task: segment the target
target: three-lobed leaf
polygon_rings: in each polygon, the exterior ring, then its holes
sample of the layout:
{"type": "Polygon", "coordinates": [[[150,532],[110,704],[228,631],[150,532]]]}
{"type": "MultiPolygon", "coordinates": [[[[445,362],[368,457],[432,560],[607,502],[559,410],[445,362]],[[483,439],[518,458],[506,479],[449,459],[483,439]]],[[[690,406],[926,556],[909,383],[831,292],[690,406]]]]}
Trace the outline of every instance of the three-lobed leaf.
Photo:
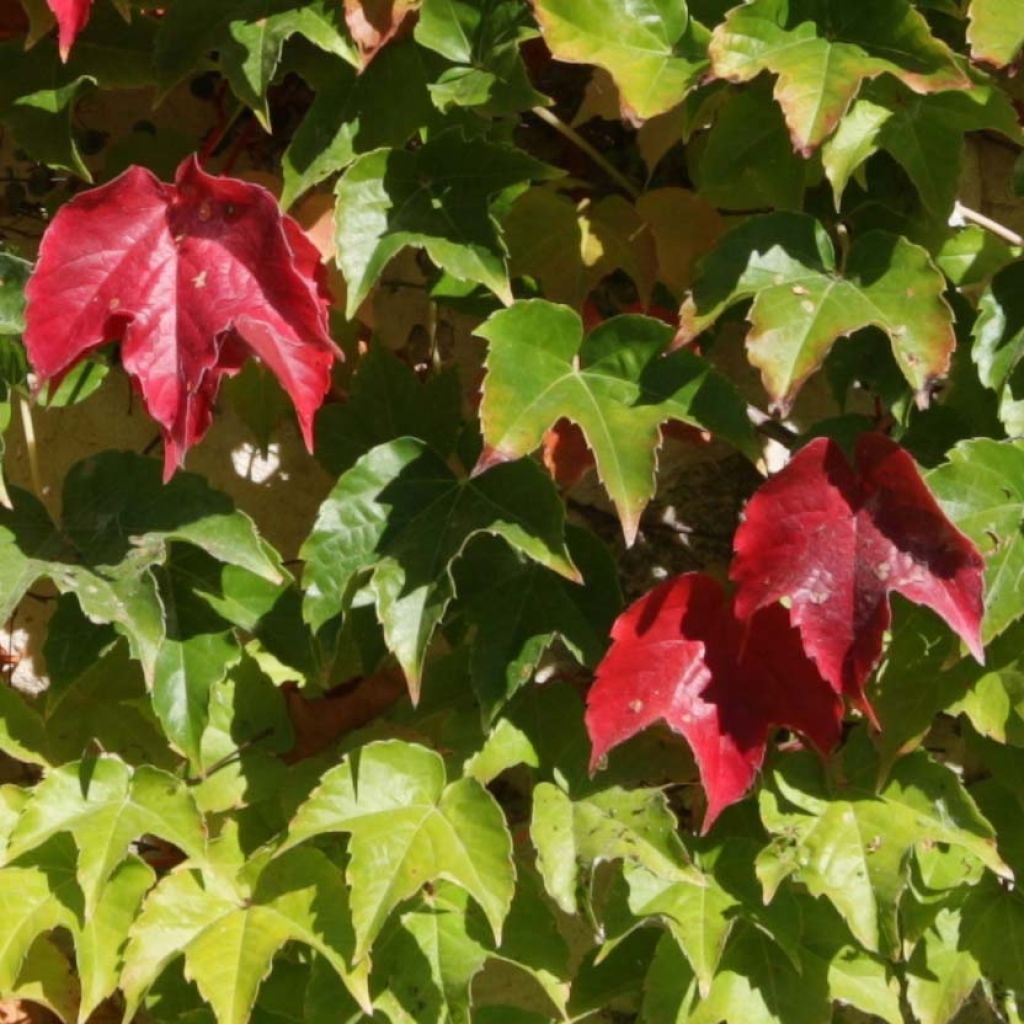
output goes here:
{"type": "Polygon", "coordinates": [[[396,740],[365,745],[323,776],[319,785],[297,812],[288,829],[285,851],[313,837],[330,833],[349,833],[348,875],[356,960],[364,958],[394,908],[430,882],[445,878],[467,891],[484,913],[496,940],[500,941],[503,923],[511,905],[515,881],[511,841],[500,807],[482,785],[471,777],[448,782],[441,756],[426,748],[396,740]]]}
{"type": "Polygon", "coordinates": [[[545,432],[563,417],[580,426],[595,457],[598,473],[619,514],[627,544],[635,539],[643,510],[653,495],[662,424],[673,419],[713,431],[752,457],[757,450],[743,401],[730,383],[700,357],[685,351],[664,355],[673,333],[666,324],[648,317],[624,314],[601,324],[584,338],[581,317],[569,308],[541,300],[527,300],[494,314],[475,332],[489,343],[480,413],[485,448],[476,471],[529,453],[542,444],[545,432]]]}
{"type": "Polygon", "coordinates": [[[779,213],[753,217],[731,230],[701,262],[696,281],[681,310],[679,341],[690,342],[739,302],[754,299],[747,315],[751,328],[747,335],[748,359],[759,371],[775,407],[786,413],[806,379],[820,367],[835,340],[871,325],[887,332],[896,361],[921,402],[927,401],[929,388],[947,373],[955,344],[952,311],[943,297],[945,281],[925,249],[890,232],[874,230],[854,238],[840,271],[832,241],[819,223],[804,213],[779,213]]]}

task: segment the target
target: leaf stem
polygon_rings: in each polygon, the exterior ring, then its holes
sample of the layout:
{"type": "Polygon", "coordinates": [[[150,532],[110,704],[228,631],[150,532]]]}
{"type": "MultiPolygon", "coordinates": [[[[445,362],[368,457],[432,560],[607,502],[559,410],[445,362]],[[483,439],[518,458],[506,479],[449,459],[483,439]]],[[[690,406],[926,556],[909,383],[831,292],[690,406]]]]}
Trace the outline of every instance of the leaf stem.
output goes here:
{"type": "Polygon", "coordinates": [[[558,132],[588,156],[598,166],[603,170],[608,177],[628,193],[635,201],[639,196],[641,191],[597,150],[578,133],[547,108],[536,106],[531,109],[532,113],[558,132]]]}
{"type": "Polygon", "coordinates": [[[987,230],[1015,247],[1024,247],[1024,236],[981,213],[963,205],[958,200],[954,206],[952,221],[958,219],[971,222],[987,230]]]}
{"type": "Polygon", "coordinates": [[[25,441],[29,470],[33,491],[37,497],[45,502],[45,498],[39,464],[37,444],[30,406],[27,398],[19,394],[18,403],[25,441]]]}

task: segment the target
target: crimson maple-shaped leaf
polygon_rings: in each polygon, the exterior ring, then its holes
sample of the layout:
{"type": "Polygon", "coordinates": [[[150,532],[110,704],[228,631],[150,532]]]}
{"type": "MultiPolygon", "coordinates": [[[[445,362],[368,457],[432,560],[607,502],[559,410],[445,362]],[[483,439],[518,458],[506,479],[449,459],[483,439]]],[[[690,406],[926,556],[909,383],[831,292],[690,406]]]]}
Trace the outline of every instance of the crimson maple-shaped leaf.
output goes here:
{"type": "Polygon", "coordinates": [[[78,35],[88,22],[91,11],[93,0],[47,0],[47,4],[57,21],[59,46],[61,58],[66,61],[71,48],[78,35]]]}
{"type": "Polygon", "coordinates": [[[729,575],[738,585],[735,610],[741,619],[784,598],[789,600],[791,621],[799,628],[805,649],[838,693],[844,693],[873,716],[862,687],[881,653],[883,635],[890,622],[889,593],[894,591],[937,612],[962,637],[979,663],[984,657],[979,631],[983,608],[983,560],[974,545],[947,518],[924,483],[911,457],[892,440],[880,434],[863,434],[856,443],[855,470],[835,442],[820,437],[803,447],[782,471],[762,485],[749,502],[734,541],[735,555],[729,575]]]}
{"type": "Polygon", "coordinates": [[[784,726],[802,732],[822,753],[831,750],[839,739],[843,704],[804,653],[798,631],[789,624],[784,608],[776,604],[753,617],[749,624],[739,622],[719,583],[704,574],[690,573],[665,582],[638,600],[617,619],[611,631],[612,646],[598,667],[588,698],[586,722],[592,745],[591,771],[609,750],[660,719],[686,738],[695,756],[708,802],[702,830],[707,831],[724,808],[745,795],[762,763],[771,726],[784,726]]]}
{"type": "Polygon", "coordinates": [[[262,187],[236,179],[207,175],[192,156],[180,165],[173,184],[164,184],[143,168],[133,166],[113,181],[77,196],[60,209],[43,238],[36,269],[27,287],[25,343],[32,366],[42,380],[58,379],[89,352],[106,341],[122,339],[122,363],[139,388],[149,413],[162,427],[167,479],[208,428],[221,379],[238,371],[249,353],[255,354],[277,377],[293,401],[307,446],[312,448],[313,417],[330,385],[330,368],[338,352],[327,331],[327,295],[318,251],[294,221],[281,213],[273,196],[262,187]]]}

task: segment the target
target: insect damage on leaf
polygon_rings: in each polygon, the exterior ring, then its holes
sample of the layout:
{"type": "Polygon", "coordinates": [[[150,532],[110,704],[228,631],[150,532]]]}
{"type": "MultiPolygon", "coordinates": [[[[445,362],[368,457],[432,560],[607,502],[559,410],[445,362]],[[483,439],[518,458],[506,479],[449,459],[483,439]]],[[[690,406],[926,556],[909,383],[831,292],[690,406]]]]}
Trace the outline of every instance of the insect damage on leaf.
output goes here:
{"type": "Polygon", "coordinates": [[[949,521],[923,481],[910,455],[882,434],[864,434],[857,443],[854,469],[834,441],[820,438],[798,451],[786,468],[762,485],[747,505],[744,520],[735,536],[731,577],[738,585],[736,609],[740,619],[750,619],[758,610],[785,598],[791,602],[790,617],[799,629],[805,649],[838,693],[844,693],[873,717],[863,687],[881,652],[883,635],[890,622],[889,592],[894,591],[937,612],[963,639],[979,662],[983,660],[980,627],[983,609],[983,559],[972,542],[949,521]]]}
{"type": "Polygon", "coordinates": [[[589,694],[586,721],[592,744],[591,771],[611,749],[660,719],[685,737],[693,750],[708,799],[703,830],[708,830],[722,810],[746,794],[763,760],[771,726],[785,726],[803,733],[824,753],[838,743],[843,704],[802,649],[800,637],[779,605],[755,615],[747,627],[737,619],[720,585],[708,576],[694,572],[666,582],[642,597],[617,619],[612,629],[612,646],[596,671],[596,681],[589,694]]]}
{"type": "Polygon", "coordinates": [[[58,380],[99,344],[120,337],[122,362],[164,435],[165,478],[169,478],[208,428],[222,377],[236,374],[250,354],[260,358],[277,377],[294,403],[307,447],[312,448],[313,417],[330,385],[330,368],[339,352],[328,334],[328,299],[319,252],[292,219],[281,214],[272,195],[261,187],[235,179],[208,175],[191,156],[180,165],[173,184],[163,183],[143,167],[132,167],[110,183],[81,194],[60,208],[44,237],[36,270],[27,287],[25,342],[31,364],[42,381],[58,380]]]}

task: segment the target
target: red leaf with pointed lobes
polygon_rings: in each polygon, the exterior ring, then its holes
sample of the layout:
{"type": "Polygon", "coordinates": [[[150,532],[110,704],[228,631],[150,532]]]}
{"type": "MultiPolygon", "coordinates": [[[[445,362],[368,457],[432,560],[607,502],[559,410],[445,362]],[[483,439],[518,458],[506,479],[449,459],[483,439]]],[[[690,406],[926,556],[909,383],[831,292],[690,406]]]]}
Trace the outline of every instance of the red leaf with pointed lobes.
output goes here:
{"type": "Polygon", "coordinates": [[[863,434],[857,442],[854,470],[838,445],[821,437],[802,448],[782,471],[762,485],[750,500],[734,541],[735,555],[729,575],[738,585],[735,610],[742,619],[784,598],[789,599],[791,621],[799,628],[805,649],[837,692],[847,694],[874,720],[863,686],[881,653],[883,635],[890,622],[889,592],[894,591],[937,612],[962,637],[979,663],[984,659],[979,629],[983,610],[983,559],[972,543],[948,520],[922,480],[913,459],[893,441],[880,434],[863,434]]]}
{"type": "Polygon", "coordinates": [[[121,360],[164,434],[166,479],[180,466],[186,452],[208,429],[221,379],[238,371],[248,356],[255,355],[271,369],[293,401],[307,446],[312,449],[313,416],[330,386],[330,368],[339,352],[328,334],[328,301],[319,253],[295,222],[281,213],[273,196],[262,187],[235,179],[207,175],[191,157],[179,167],[174,184],[161,183],[147,170],[134,166],[113,181],[75,197],[59,210],[43,238],[36,269],[28,284],[25,342],[31,364],[42,381],[59,379],[92,350],[107,341],[122,339],[121,360]]]}
{"type": "Polygon", "coordinates": [[[93,0],[47,0],[48,6],[56,18],[58,29],[59,50],[62,60],[66,61],[72,46],[78,36],[89,20],[93,0]]]}
{"type": "Polygon", "coordinates": [[[592,745],[591,772],[607,752],[660,719],[686,738],[695,756],[708,802],[702,830],[706,833],[722,810],[745,795],[762,763],[771,727],[782,726],[801,732],[824,754],[838,743],[843,705],[802,649],[800,638],[781,606],[769,607],[744,625],[737,618],[719,583],[704,574],[690,573],[665,582],[634,603],[616,621],[612,629],[612,646],[599,666],[587,702],[586,722],[592,745]]]}

